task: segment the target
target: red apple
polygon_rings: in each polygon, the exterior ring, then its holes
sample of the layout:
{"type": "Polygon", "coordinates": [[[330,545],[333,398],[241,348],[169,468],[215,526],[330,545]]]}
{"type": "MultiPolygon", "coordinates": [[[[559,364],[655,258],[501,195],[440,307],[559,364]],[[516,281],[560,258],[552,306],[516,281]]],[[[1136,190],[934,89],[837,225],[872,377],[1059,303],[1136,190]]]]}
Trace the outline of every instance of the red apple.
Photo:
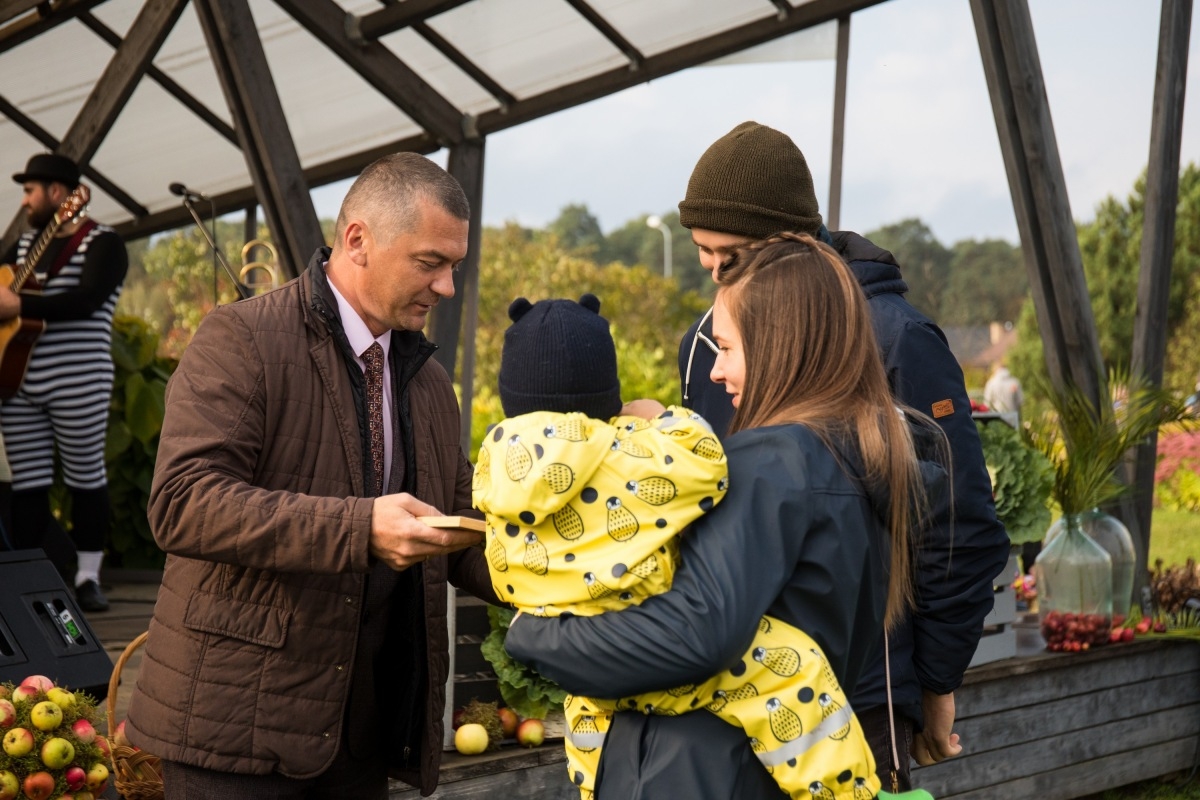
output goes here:
{"type": "Polygon", "coordinates": [[[519,744],[525,747],[536,747],[541,745],[544,740],[544,725],[541,720],[533,719],[525,719],[518,727],[516,731],[516,738],[519,744]]]}
{"type": "Polygon", "coordinates": [[[40,693],[35,687],[22,685],[14,689],[12,693],[12,703],[17,704],[31,702],[37,699],[40,693]]]}
{"type": "Polygon", "coordinates": [[[102,792],[109,776],[109,771],[105,764],[98,762],[94,762],[88,770],[86,776],[86,784],[89,790],[97,794],[102,792]]]}
{"type": "Polygon", "coordinates": [[[6,729],[12,725],[15,719],[16,713],[15,708],[12,702],[6,699],[0,699],[0,729],[6,729]]]}
{"type": "Polygon", "coordinates": [[[112,733],[111,742],[114,745],[127,747],[131,745],[125,734],[125,720],[122,720],[116,727],[114,732],[112,733]]]}
{"type": "Polygon", "coordinates": [[[30,675],[23,680],[20,685],[34,688],[42,692],[47,692],[56,685],[47,677],[42,675],[30,675]]]}
{"type": "Polygon", "coordinates": [[[75,758],[75,747],[68,741],[60,737],[51,737],[44,742],[40,751],[42,763],[50,769],[61,769],[67,766],[75,758]]]}
{"type": "Polygon", "coordinates": [[[510,738],[515,736],[520,720],[517,714],[508,707],[498,709],[497,713],[499,718],[504,736],[510,738]]]}
{"type": "Polygon", "coordinates": [[[82,743],[89,744],[95,741],[97,735],[95,729],[87,719],[81,718],[73,723],[71,727],[74,734],[82,743]]]}
{"type": "Polygon", "coordinates": [[[462,719],[465,709],[459,708],[454,711],[452,715],[452,728],[456,730],[462,725],[462,719]]]}
{"type": "Polygon", "coordinates": [[[12,728],[4,735],[2,746],[5,753],[15,758],[19,758],[26,755],[34,749],[34,736],[29,730],[22,728],[12,728]]]}
{"type": "Polygon", "coordinates": [[[14,800],[17,796],[20,790],[20,784],[17,777],[13,772],[6,770],[0,770],[0,800],[14,800]]]}
{"type": "Polygon", "coordinates": [[[11,689],[7,686],[3,684],[0,684],[0,698],[6,698],[10,697],[11,693],[11,689]]]}
{"type": "Polygon", "coordinates": [[[31,800],[47,800],[55,789],[55,779],[49,772],[40,771],[31,774],[25,778],[22,787],[24,794],[31,800]]]}
{"type": "Polygon", "coordinates": [[[76,765],[72,765],[65,770],[64,777],[69,789],[73,791],[77,791],[83,788],[86,784],[86,772],[80,767],[76,765]]]}
{"type": "Polygon", "coordinates": [[[99,749],[104,757],[111,760],[112,756],[111,746],[108,739],[103,736],[97,735],[94,740],[96,745],[99,749]]]}

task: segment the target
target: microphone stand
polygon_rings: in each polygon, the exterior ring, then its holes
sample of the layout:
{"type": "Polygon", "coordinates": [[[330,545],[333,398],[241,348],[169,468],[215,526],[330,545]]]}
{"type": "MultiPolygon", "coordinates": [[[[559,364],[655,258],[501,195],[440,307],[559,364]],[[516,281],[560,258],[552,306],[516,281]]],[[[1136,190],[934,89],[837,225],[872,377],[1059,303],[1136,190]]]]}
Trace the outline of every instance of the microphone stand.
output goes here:
{"type": "Polygon", "coordinates": [[[241,300],[251,297],[251,293],[242,283],[220,251],[215,241],[215,203],[210,198],[210,215],[213,219],[214,233],[210,235],[192,202],[193,196],[189,193],[183,193],[182,198],[183,205],[190,213],[197,227],[210,247],[214,258],[214,305],[216,301],[216,265],[218,261],[232,282],[241,300]]]}

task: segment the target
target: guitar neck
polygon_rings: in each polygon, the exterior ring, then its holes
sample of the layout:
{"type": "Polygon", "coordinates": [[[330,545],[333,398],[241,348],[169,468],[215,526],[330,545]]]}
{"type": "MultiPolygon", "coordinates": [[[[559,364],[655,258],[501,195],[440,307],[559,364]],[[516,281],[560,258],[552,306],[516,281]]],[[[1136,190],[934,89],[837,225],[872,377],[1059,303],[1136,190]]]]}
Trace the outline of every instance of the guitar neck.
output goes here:
{"type": "Polygon", "coordinates": [[[57,213],[27,252],[24,262],[15,272],[10,288],[14,292],[18,292],[35,268],[51,239],[56,235],[62,224],[57,213]]]}

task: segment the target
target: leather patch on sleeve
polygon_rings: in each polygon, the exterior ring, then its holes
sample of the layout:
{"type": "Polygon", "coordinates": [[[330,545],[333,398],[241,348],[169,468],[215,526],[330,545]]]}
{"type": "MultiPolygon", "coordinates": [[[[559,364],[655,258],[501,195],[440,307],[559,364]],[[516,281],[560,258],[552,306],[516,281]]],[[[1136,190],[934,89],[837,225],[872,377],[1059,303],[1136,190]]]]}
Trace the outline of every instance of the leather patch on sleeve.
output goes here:
{"type": "Polygon", "coordinates": [[[953,415],[954,411],[953,401],[949,399],[936,402],[932,406],[932,415],[935,419],[953,415]]]}

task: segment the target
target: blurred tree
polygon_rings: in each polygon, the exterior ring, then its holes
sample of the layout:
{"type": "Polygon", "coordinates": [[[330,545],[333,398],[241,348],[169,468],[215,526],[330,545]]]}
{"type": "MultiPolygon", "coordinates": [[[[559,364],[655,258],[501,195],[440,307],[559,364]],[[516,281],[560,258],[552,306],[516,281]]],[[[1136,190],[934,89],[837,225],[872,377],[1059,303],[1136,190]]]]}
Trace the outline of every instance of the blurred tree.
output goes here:
{"type": "Polygon", "coordinates": [[[969,239],[956,242],[951,249],[948,285],[945,290],[937,322],[941,325],[985,325],[994,321],[1015,323],[1029,291],[1027,276],[1020,248],[1006,241],[994,239],[980,241],[969,239]]]}
{"type": "Polygon", "coordinates": [[[909,289],[906,299],[919,310],[940,324],[943,318],[943,301],[949,282],[952,252],[941,244],[927,225],[918,218],[910,218],[865,234],[866,238],[894,255],[909,289]]]}
{"type": "Polygon", "coordinates": [[[584,204],[571,204],[564,207],[557,218],[547,226],[547,231],[555,235],[562,246],[573,253],[595,259],[603,263],[608,260],[604,255],[605,239],[598,220],[584,204]]]}

